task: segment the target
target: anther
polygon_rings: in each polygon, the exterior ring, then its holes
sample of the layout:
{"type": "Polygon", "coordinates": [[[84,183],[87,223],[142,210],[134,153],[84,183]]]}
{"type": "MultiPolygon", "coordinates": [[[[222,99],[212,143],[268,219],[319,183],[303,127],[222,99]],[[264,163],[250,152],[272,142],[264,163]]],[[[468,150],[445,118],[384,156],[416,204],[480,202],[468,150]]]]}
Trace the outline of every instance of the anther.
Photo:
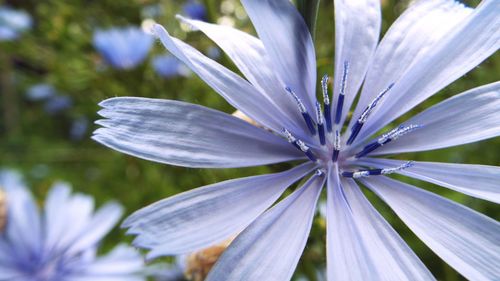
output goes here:
{"type": "Polygon", "coordinates": [[[390,174],[395,173],[408,168],[412,167],[414,164],[414,162],[412,161],[407,161],[407,162],[397,167],[391,168],[382,169],[381,172],[382,175],[390,174]]]}
{"type": "Polygon", "coordinates": [[[298,149],[301,150],[297,143],[297,138],[294,137],[287,129],[283,128],[282,131],[282,132],[287,139],[287,141],[293,145],[298,149]]]}
{"type": "Polygon", "coordinates": [[[291,88],[287,86],[285,89],[288,93],[290,93],[295,100],[302,115],[306,124],[310,131],[312,135],[316,135],[316,131],[314,123],[304,104],[303,104],[301,100],[291,88]]]}
{"type": "Polygon", "coordinates": [[[359,118],[356,122],[351,129],[351,134],[347,142],[347,145],[351,145],[356,138],[364,124],[367,120],[369,116],[372,112],[378,103],[383,97],[394,85],[394,82],[387,87],[387,88],[377,95],[374,99],[365,109],[359,118]]]}
{"type": "Polygon", "coordinates": [[[316,115],[318,122],[318,124],[317,125],[319,138],[321,145],[325,145],[326,143],[325,132],[325,128],[323,120],[324,119],[319,102],[316,102],[316,115]]]}
{"type": "Polygon", "coordinates": [[[297,140],[296,143],[299,147],[301,151],[305,153],[305,154],[312,162],[316,162],[317,160],[316,156],[314,154],[306,144],[301,140],[297,140]]]}
{"type": "Polygon", "coordinates": [[[334,148],[332,158],[332,160],[334,163],[337,162],[340,150],[340,135],[339,130],[337,130],[335,131],[334,148]]]}
{"type": "Polygon", "coordinates": [[[396,140],[402,136],[422,127],[421,125],[412,125],[406,126],[402,125],[387,133],[382,135],[378,140],[369,144],[363,148],[363,150],[355,155],[356,158],[360,158],[366,155],[384,145],[392,141],[396,140]]]}
{"type": "Polygon", "coordinates": [[[323,104],[324,102],[323,108],[326,126],[328,132],[332,132],[331,108],[328,90],[328,86],[329,78],[327,74],[325,74],[322,79],[321,81],[323,97],[323,104]]]}
{"type": "Polygon", "coordinates": [[[344,177],[351,178],[357,179],[355,178],[370,177],[368,176],[385,175],[395,173],[413,166],[413,161],[409,161],[397,167],[392,168],[378,169],[372,169],[362,170],[351,172],[353,171],[344,171],[340,174],[344,177]]]}
{"type": "Polygon", "coordinates": [[[344,63],[342,79],[341,84],[341,88],[339,94],[336,111],[335,122],[335,124],[339,124],[341,119],[344,101],[345,95],[346,86],[349,68],[349,64],[346,60],[344,63]]]}
{"type": "Polygon", "coordinates": [[[313,175],[320,177],[318,176],[323,176],[325,175],[325,171],[322,169],[316,169],[315,174],[313,175]]]}

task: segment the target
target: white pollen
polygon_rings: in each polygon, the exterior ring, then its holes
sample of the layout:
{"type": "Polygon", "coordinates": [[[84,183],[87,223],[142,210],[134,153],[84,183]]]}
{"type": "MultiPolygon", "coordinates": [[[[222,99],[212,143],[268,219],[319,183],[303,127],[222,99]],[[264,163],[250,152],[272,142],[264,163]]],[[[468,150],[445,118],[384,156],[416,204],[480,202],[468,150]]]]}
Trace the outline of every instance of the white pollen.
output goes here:
{"type": "Polygon", "coordinates": [[[358,172],[354,172],[352,177],[355,179],[359,178],[366,177],[370,176],[369,171],[356,171],[358,172]]]}
{"type": "Polygon", "coordinates": [[[397,172],[408,168],[412,166],[413,166],[413,161],[409,161],[397,167],[391,168],[382,169],[381,174],[385,175],[388,174],[396,173],[397,172]]]}

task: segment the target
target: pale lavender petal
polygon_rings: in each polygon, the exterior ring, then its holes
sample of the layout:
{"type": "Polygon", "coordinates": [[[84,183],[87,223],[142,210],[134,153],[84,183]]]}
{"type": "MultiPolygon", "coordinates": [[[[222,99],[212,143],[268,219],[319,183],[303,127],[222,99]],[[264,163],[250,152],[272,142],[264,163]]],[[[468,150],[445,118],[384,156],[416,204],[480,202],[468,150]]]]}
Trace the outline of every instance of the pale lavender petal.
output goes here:
{"type": "Polygon", "coordinates": [[[123,213],[123,207],[117,203],[108,203],[100,208],[92,217],[90,221],[86,224],[84,229],[76,236],[71,246],[68,250],[67,253],[71,254],[80,252],[92,246],[96,246],[99,241],[115,226],[121,217],[123,213]]]}
{"type": "Polygon", "coordinates": [[[188,24],[204,33],[216,43],[219,45],[254,87],[275,106],[275,113],[283,123],[282,126],[296,133],[303,131],[300,137],[309,136],[307,129],[296,103],[284,89],[285,84],[276,77],[274,69],[261,41],[251,35],[228,26],[212,24],[200,21],[188,19],[178,16],[181,21],[188,24]]]}
{"type": "Polygon", "coordinates": [[[258,123],[277,132],[281,131],[283,125],[277,116],[275,108],[260,92],[247,81],[221,65],[205,56],[189,45],[169,35],[167,31],[160,25],[155,25],[153,31],[167,49],[175,56],[189,67],[194,72],[233,106],[241,111],[258,123]]]}
{"type": "Polygon", "coordinates": [[[234,240],[215,264],[206,280],[210,281],[241,280],[254,281],[267,280],[290,280],[306,244],[314,216],[317,201],[325,181],[323,177],[314,176],[300,188],[258,218],[234,240]]]}
{"type": "MultiPolygon", "coordinates": [[[[500,167],[479,165],[442,163],[413,161],[413,165],[409,168],[398,171],[400,174],[439,185],[443,186],[462,193],[475,197],[491,201],[496,203],[500,203],[500,167]]],[[[388,168],[397,167],[407,162],[407,161],[383,159],[360,159],[355,162],[361,165],[365,165],[378,168],[388,168]]]]}
{"type": "Polygon", "coordinates": [[[82,269],[85,275],[96,278],[114,277],[116,278],[121,277],[123,278],[137,276],[137,273],[142,270],[144,263],[140,254],[134,249],[123,245],[118,245],[111,253],[97,259],[82,269]]]}
{"type": "Polygon", "coordinates": [[[271,60],[272,66],[285,84],[283,87],[288,86],[301,98],[309,112],[314,112],[316,96],[316,60],[314,46],[311,35],[302,17],[297,10],[289,0],[241,0],[243,5],[255,28],[260,39],[264,44],[266,52],[271,60]]]}
{"type": "Polygon", "coordinates": [[[372,153],[374,155],[420,151],[442,148],[464,144],[498,136],[500,135],[500,82],[487,85],[473,89],[444,101],[428,109],[405,122],[403,125],[419,125],[423,127],[407,134],[394,141],[389,142],[372,153]]]}
{"type": "Polygon", "coordinates": [[[191,252],[216,244],[240,232],[272,204],[276,201],[287,187],[304,176],[314,168],[314,164],[306,163],[290,170],[280,173],[230,180],[189,191],[155,203],[136,212],[126,219],[123,226],[129,228],[129,233],[139,235],[133,243],[137,246],[152,249],[148,257],[152,258],[162,255],[173,255],[191,252]]]}
{"type": "MultiPolygon", "coordinates": [[[[362,112],[366,107],[375,97],[392,83],[396,82],[404,76],[406,72],[426,56],[434,51],[434,45],[443,39],[441,38],[454,29],[461,21],[473,11],[465,6],[453,0],[435,0],[433,1],[415,1],[391,26],[378,46],[372,63],[367,73],[362,92],[360,98],[353,116],[360,116],[362,112]]],[[[356,119],[354,117],[351,121],[351,127],[356,119]]]]}
{"type": "Polygon", "coordinates": [[[12,248],[12,250],[17,256],[24,257],[28,257],[35,252],[40,251],[42,246],[42,236],[41,219],[39,213],[38,207],[32,195],[22,182],[18,184],[6,186],[7,202],[7,226],[5,230],[5,236],[12,248]]]}
{"type": "Polygon", "coordinates": [[[344,180],[340,184],[337,173],[331,173],[328,182],[327,223],[327,251],[328,279],[333,280],[434,280],[432,275],[418,258],[406,244],[378,212],[374,209],[353,180],[344,180]]]}
{"type": "Polygon", "coordinates": [[[196,167],[238,167],[267,164],[303,158],[302,154],[285,140],[273,134],[227,114],[196,105],[178,101],[142,98],[125,97],[105,100],[100,105],[105,108],[98,113],[108,119],[96,121],[105,128],[98,129],[93,137],[97,141],[114,149],[134,156],[153,161],[181,166],[196,167]]]}
{"type": "Polygon", "coordinates": [[[466,278],[470,280],[500,280],[500,223],[490,218],[447,199],[407,184],[402,183],[383,176],[365,178],[361,181],[384,200],[420,239],[441,258],[466,278]]]}
{"type": "Polygon", "coordinates": [[[471,14],[450,32],[440,39],[425,56],[416,63],[395,85],[369,118],[365,126],[366,131],[357,139],[361,141],[363,136],[367,136],[377,131],[396,118],[400,116],[468,72],[497,51],[500,47],[500,17],[498,12],[500,8],[500,0],[484,0],[471,14]]]}
{"type": "Polygon", "coordinates": [[[44,222],[46,226],[44,227],[45,235],[44,251],[53,251],[59,253],[67,250],[74,242],[75,237],[81,233],[91,218],[94,207],[94,202],[91,197],[83,195],[71,195],[71,189],[69,185],[62,183],[56,183],[51,189],[45,204],[44,222]],[[70,229],[67,225],[71,225],[70,229]]]}
{"type": "Polygon", "coordinates": [[[380,0],[363,0],[359,1],[345,0],[334,0],[335,10],[335,58],[334,87],[333,113],[337,107],[337,100],[341,90],[344,72],[344,64],[348,62],[348,73],[346,81],[345,99],[343,106],[341,124],[343,124],[344,120],[348,113],[349,109],[359,90],[372,59],[376,47],[379,39],[381,22],[381,15],[380,0]]]}

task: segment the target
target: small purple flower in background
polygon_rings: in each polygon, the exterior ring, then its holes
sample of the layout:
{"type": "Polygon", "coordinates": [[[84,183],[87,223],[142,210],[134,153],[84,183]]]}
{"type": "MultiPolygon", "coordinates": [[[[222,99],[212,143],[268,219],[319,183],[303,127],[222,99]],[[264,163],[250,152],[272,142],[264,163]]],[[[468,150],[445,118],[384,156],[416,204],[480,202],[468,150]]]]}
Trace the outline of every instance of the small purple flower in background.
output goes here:
{"type": "Polygon", "coordinates": [[[71,139],[76,141],[81,140],[86,136],[88,130],[89,124],[89,120],[85,117],[79,117],[72,121],[72,122],[70,130],[70,137],[71,139]]]}
{"type": "Polygon", "coordinates": [[[117,69],[129,69],[133,68],[145,60],[152,46],[153,38],[150,34],[145,33],[141,28],[135,27],[125,27],[123,28],[113,28],[106,30],[99,30],[94,33],[93,42],[94,46],[104,58],[108,64],[117,69]]]}
{"type": "Polygon", "coordinates": [[[0,176],[0,185],[5,189],[7,206],[7,220],[5,228],[0,234],[0,280],[26,280],[49,281],[88,280],[124,280],[133,281],[145,280],[140,273],[143,268],[143,262],[141,257],[134,249],[124,246],[119,246],[103,257],[97,257],[97,246],[100,241],[113,227],[118,221],[122,214],[122,207],[115,203],[109,203],[102,207],[94,213],[94,201],[91,197],[80,194],[72,194],[69,186],[65,184],[57,184],[52,187],[47,198],[43,212],[39,212],[37,204],[17,173],[10,171],[1,171],[0,176]]]}
{"type": "Polygon", "coordinates": [[[52,85],[48,84],[37,84],[33,86],[32,86],[27,90],[26,95],[25,95],[28,100],[33,101],[43,101],[48,99],[56,95],[57,91],[52,85]]]}
{"type": "Polygon", "coordinates": [[[55,115],[60,113],[72,107],[73,103],[73,99],[69,96],[59,94],[48,98],[44,103],[44,107],[43,107],[45,112],[51,115],[55,115]]]}
{"type": "Polygon", "coordinates": [[[206,7],[202,4],[197,1],[193,0],[188,0],[182,7],[183,14],[188,17],[193,19],[205,21],[207,20],[207,14],[206,7]]]}
{"type": "Polygon", "coordinates": [[[456,202],[386,176],[395,173],[433,183],[474,197],[500,203],[500,168],[489,166],[392,160],[372,156],[440,149],[500,136],[500,82],[472,89],[446,100],[387,130],[380,136],[377,132],[475,67],[500,48],[500,0],[483,0],[475,10],[451,0],[418,0],[393,24],[379,44],[381,20],[380,0],[335,0],[336,43],[333,88],[333,96],[329,94],[330,79],[325,75],[320,83],[323,96],[321,103],[316,98],[317,77],[314,44],[303,19],[289,0],[241,0],[260,38],[227,27],[179,17],[184,22],[206,34],[230,57],[246,79],[206,57],[189,45],[169,35],[163,27],[156,25],[154,31],[166,48],[237,109],[266,129],[253,126],[230,115],[201,106],[178,101],[128,97],[108,99],[99,104],[104,108],[98,113],[105,118],[96,122],[104,127],[95,131],[94,140],[116,150],[145,159],[185,167],[224,168],[243,167],[298,160],[305,162],[284,172],[230,180],[196,189],[160,201],[134,213],[123,224],[136,236],[134,245],[150,250],[148,258],[189,253],[222,241],[236,233],[240,233],[222,255],[206,279],[210,281],[239,280],[290,280],[305,246],[321,192],[325,184],[327,193],[327,280],[434,280],[432,274],[365,197],[359,185],[364,185],[387,203],[408,227],[435,253],[466,278],[472,280],[500,280],[500,223],[456,202]],[[291,184],[309,176],[307,180],[291,194],[273,206],[291,184]],[[344,125],[358,92],[360,96],[345,130],[344,125]]]}
{"type": "Polygon", "coordinates": [[[29,14],[23,11],[17,10],[4,6],[0,6],[0,41],[9,41],[17,39],[20,35],[20,34],[28,29],[32,27],[32,20],[29,14]]]}
{"type": "Polygon", "coordinates": [[[165,78],[171,78],[179,76],[185,76],[183,77],[189,76],[191,72],[180,60],[175,57],[171,55],[160,55],[162,56],[157,56],[153,59],[152,63],[155,70],[158,74],[165,78]]]}
{"type": "Polygon", "coordinates": [[[43,108],[45,112],[51,115],[55,115],[67,110],[72,107],[73,101],[71,97],[60,93],[50,84],[36,84],[28,89],[25,95],[28,100],[35,102],[43,102],[43,108]]]}

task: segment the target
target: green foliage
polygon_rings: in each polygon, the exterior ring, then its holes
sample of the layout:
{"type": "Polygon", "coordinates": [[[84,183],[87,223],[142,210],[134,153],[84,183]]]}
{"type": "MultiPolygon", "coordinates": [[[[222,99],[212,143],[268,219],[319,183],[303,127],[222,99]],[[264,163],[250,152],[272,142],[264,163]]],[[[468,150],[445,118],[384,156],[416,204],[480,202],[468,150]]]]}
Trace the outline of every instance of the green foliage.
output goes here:
{"type": "MultiPolygon", "coordinates": [[[[115,26],[140,25],[143,18],[141,11],[146,5],[157,5],[161,13],[154,19],[167,27],[170,32],[205,52],[214,44],[198,33],[186,33],[173,17],[180,12],[183,1],[166,0],[102,1],[88,0],[61,1],[57,0],[33,1],[12,1],[15,6],[29,11],[35,19],[34,29],[15,42],[0,42],[0,83],[2,116],[0,120],[0,166],[17,168],[25,172],[36,195],[43,199],[53,181],[62,180],[72,183],[75,190],[93,195],[100,204],[109,200],[117,200],[125,206],[128,214],[148,204],[189,189],[227,179],[271,172],[284,169],[286,165],[240,169],[190,169],[159,164],[131,157],[103,147],[90,139],[91,133],[97,126],[91,125],[83,140],[70,140],[69,133],[72,121],[83,115],[92,121],[97,120],[98,102],[104,99],[117,96],[138,96],[181,100],[200,104],[230,113],[233,109],[197,77],[163,79],[152,70],[151,59],[154,55],[166,52],[159,43],[155,45],[147,61],[131,71],[118,71],[108,67],[92,47],[92,33],[97,28],[115,26]],[[23,95],[32,84],[47,82],[73,98],[74,106],[66,112],[56,115],[45,114],[41,103],[28,101],[23,95]]],[[[499,165],[500,138],[443,150],[397,156],[402,159],[499,165]]],[[[393,213],[371,193],[366,192],[370,199],[440,280],[460,280],[459,276],[419,241],[393,213]]],[[[327,73],[332,75],[334,48],[333,1],[322,1],[317,24],[316,41],[319,74],[327,73]]],[[[412,111],[418,112],[432,104],[468,89],[497,80],[500,72],[500,58],[498,54],[470,73],[412,111]]],[[[314,270],[325,265],[325,221],[318,216],[298,271],[315,281],[314,270]]],[[[254,32],[239,3],[232,0],[206,0],[210,20],[232,20],[238,28],[254,32]]],[[[498,206],[429,184],[404,178],[408,182],[431,190],[493,217],[499,218],[500,210],[498,206]]],[[[383,27],[385,31],[401,12],[405,4],[391,0],[385,5],[383,27]]],[[[108,247],[126,239],[122,230],[116,230],[107,240],[108,247]]],[[[235,69],[224,55],[218,61],[235,69]]],[[[314,5],[309,5],[302,10],[314,14],[314,5]]],[[[317,1],[298,1],[303,4],[317,1]]],[[[308,22],[312,30],[315,22],[308,22]]]]}

